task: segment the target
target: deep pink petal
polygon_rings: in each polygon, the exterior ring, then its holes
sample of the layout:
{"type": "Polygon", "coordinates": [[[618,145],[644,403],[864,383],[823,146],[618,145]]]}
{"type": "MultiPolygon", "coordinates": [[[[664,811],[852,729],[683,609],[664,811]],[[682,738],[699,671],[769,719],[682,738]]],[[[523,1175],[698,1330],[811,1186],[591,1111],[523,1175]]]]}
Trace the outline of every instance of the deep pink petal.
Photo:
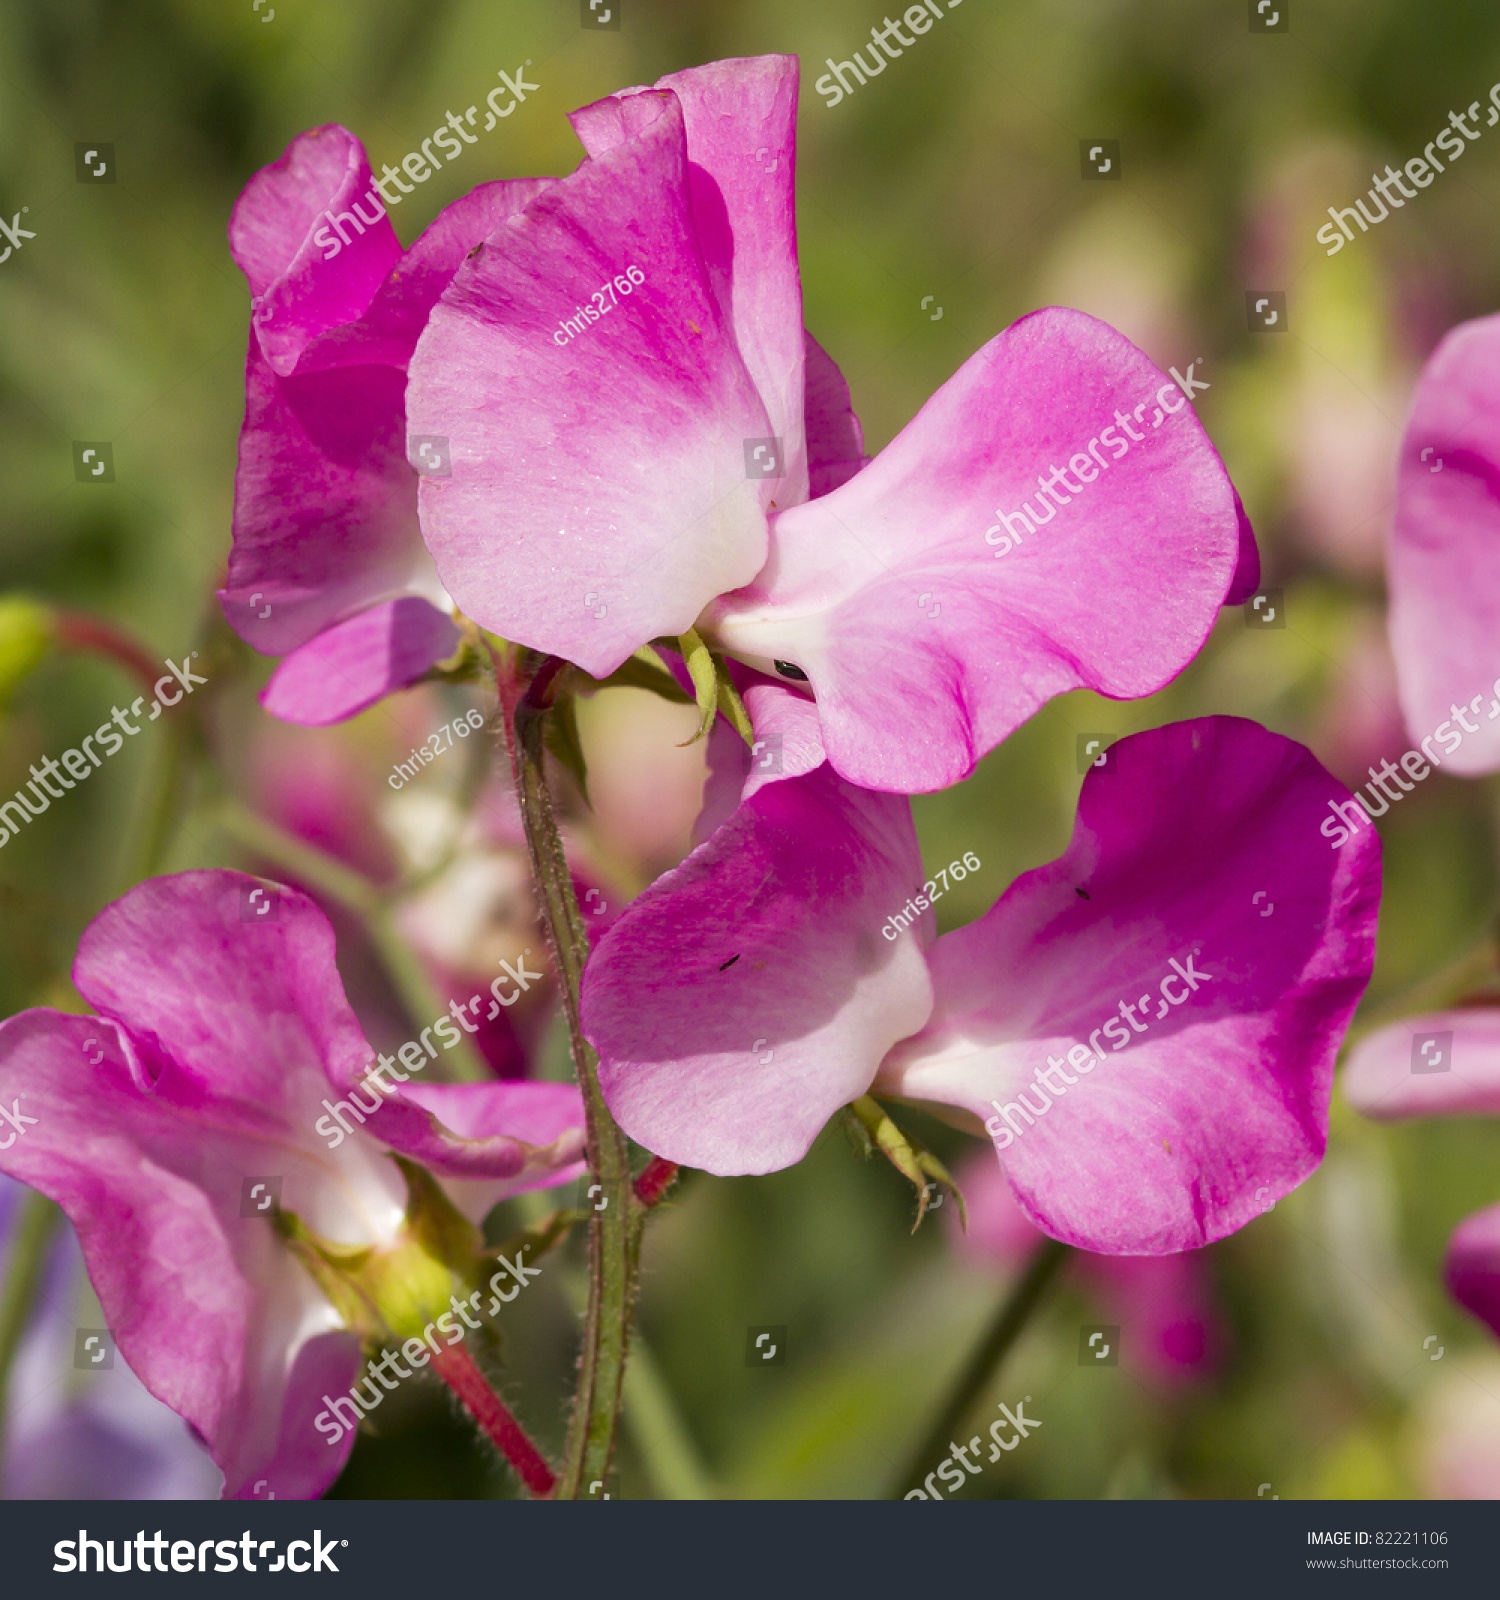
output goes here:
{"type": "Polygon", "coordinates": [[[260,698],[266,710],[283,721],[309,726],[325,726],[351,717],[395,690],[407,687],[456,650],[460,635],[451,618],[416,595],[384,602],[331,627],[283,658],[260,698]]]}
{"type": "Polygon", "coordinates": [[[1401,448],[1396,513],[1388,564],[1391,638],[1404,717],[1414,741],[1437,739],[1445,768],[1469,776],[1500,768],[1500,442],[1500,314],[1464,324],[1449,333],[1426,364],[1401,448]]]}
{"type": "Polygon", "coordinates": [[[1419,1116],[1466,1114],[1500,1115],[1500,1009],[1472,1007],[1411,1017],[1386,1027],[1363,1039],[1350,1055],[1342,1080],[1343,1094],[1357,1110],[1374,1119],[1385,1120],[1419,1116]]]}
{"type": "Polygon", "coordinates": [[[564,656],[602,678],[653,636],[682,634],[717,593],[748,581],[765,561],[767,508],[778,492],[777,480],[747,477],[745,441],[770,436],[773,430],[708,283],[688,200],[682,110],[673,95],[647,92],[628,101],[636,118],[657,113],[639,132],[551,187],[494,233],[477,256],[464,263],[433,314],[411,363],[407,403],[410,432],[450,440],[451,476],[422,478],[420,522],[445,587],[468,615],[502,636],[564,656]],[[571,336],[562,325],[598,292],[605,310],[571,336]],[[602,289],[634,265],[646,278],[627,295],[602,289]]]}
{"type": "Polygon", "coordinates": [[[816,697],[829,761],[852,783],[910,794],[951,785],[1053,695],[1083,686],[1120,699],[1157,691],[1192,658],[1215,622],[1240,559],[1240,523],[1230,479],[1179,388],[1123,336],[1083,313],[1053,309],[1024,317],[972,357],[880,455],[841,488],[773,518],[770,560],[753,585],[718,602],[708,620],[722,645],[770,675],[777,659],[802,669],[816,697]],[[1081,455],[1094,480],[1081,471],[1066,505],[1049,505],[1036,483],[1081,455]],[[1030,497],[1051,515],[1012,544],[1000,522],[1030,497]],[[891,730],[909,725],[913,706],[921,706],[922,739],[892,738],[891,730]],[[1112,420],[1123,409],[1140,439],[1132,443],[1112,420]]]}
{"type": "MultiPolygon", "coordinates": [[[[417,477],[409,461],[404,412],[405,368],[433,306],[468,253],[508,216],[521,210],[551,179],[487,183],[444,209],[388,274],[361,315],[323,330],[303,348],[295,376],[277,377],[252,339],[247,366],[247,401],[236,480],[232,551],[221,603],[234,630],[263,653],[284,654],[360,611],[402,595],[419,595],[441,605],[445,599],[416,521],[417,477]]],[[[383,666],[378,658],[362,668],[360,679],[378,677],[383,666]]],[[[342,271],[342,253],[323,270],[332,276],[342,271]]]]}
{"type": "Polygon", "coordinates": [[[1241,604],[1256,593],[1260,586],[1261,568],[1259,552],[1252,526],[1236,489],[1233,497],[1238,521],[1239,543],[1237,562],[1230,588],[1224,599],[1225,606],[1241,604]]]}
{"type": "Polygon", "coordinates": [[[407,460],[402,408],[404,374],[392,366],[342,367],[281,379],[272,372],[252,340],[247,365],[247,400],[235,486],[234,541],[221,604],[234,631],[264,654],[284,654],[354,613],[406,593],[425,589],[435,601],[441,593],[416,522],[417,478],[407,460]]]}
{"type": "Polygon", "coordinates": [[[1085,777],[1073,839],[1062,858],[1022,876],[985,917],[940,939],[929,955],[937,1001],[927,1030],[891,1051],[875,1089],[962,1108],[984,1122],[1028,1217],[1053,1236],[1101,1253],[1155,1255],[1200,1246],[1242,1226],[1308,1176],[1324,1153],[1333,1059],[1373,964],[1380,849],[1372,831],[1331,850],[1317,830],[1328,801],[1346,794],[1304,748],[1240,718],[1213,717],[1139,733],[1112,746],[1108,766],[1085,777]],[[1031,1082],[1052,1055],[1077,1082],[1054,1074],[1055,1096],[1031,1082]]]}
{"type": "Polygon", "coordinates": [[[401,255],[401,247],[377,193],[372,201],[372,174],[362,143],[340,126],[329,124],[298,136],[279,160],[255,173],[237,201],[229,225],[231,252],[248,279],[253,299],[252,326],[262,352],[277,374],[292,373],[306,345],[325,330],[357,319],[401,255]],[[328,251],[338,236],[329,231],[325,211],[352,219],[342,225],[347,242],[330,257],[328,251]],[[368,222],[353,219],[352,206],[358,204],[368,222]]]}
{"type": "Polygon", "coordinates": [[[817,498],[842,485],[866,464],[862,428],[853,410],[848,385],[837,365],[810,333],[805,334],[806,361],[805,418],[811,498],[817,498]]]}
{"type": "Polygon", "coordinates": [[[744,803],[715,835],[631,904],[591,955],[584,975],[584,1032],[600,1053],[600,1081],[612,1112],[629,1135],[659,1155],[717,1173],[765,1172],[800,1160],[832,1112],[864,1092],[885,1049],[921,1025],[931,1005],[931,992],[919,941],[932,937],[931,914],[895,939],[882,938],[881,927],[921,883],[921,866],[907,801],[853,789],[824,766],[800,778],[767,786],[744,803]]]}
{"type": "MultiPolygon", "coordinates": [[[[144,1091],[129,1042],[108,1019],[31,1010],[0,1024],[0,1096],[37,1122],[0,1155],[0,1168],[58,1201],[74,1226],[106,1320],[121,1353],[148,1390],[193,1424],[225,1476],[225,1495],[241,1494],[254,1481],[269,1480],[282,1497],[320,1495],[334,1479],[348,1453],[310,1433],[304,1377],[312,1369],[337,1392],[353,1381],[358,1343],[340,1332],[332,1308],[262,1220],[239,1215],[245,1179],[258,1176],[281,1177],[283,1203],[317,1225],[363,1216],[368,1227],[346,1227],[333,1234],[351,1243],[368,1242],[401,1213],[396,1193],[385,1199],[386,1219],[368,1213],[379,1191],[354,1192],[340,1219],[322,1195],[328,1177],[297,1140],[301,1131],[275,1112],[221,1117],[176,1064],[159,1061],[155,1092],[144,1091]]],[[[271,1016],[260,1044],[266,1067],[287,1071],[295,1057],[280,1054],[291,1041],[271,1016]]],[[[272,1099],[285,1107],[286,1089],[272,1099]]]]}
{"type": "Polygon", "coordinates": [[[1500,1338],[1500,1204],[1475,1213],[1460,1223],[1450,1238],[1445,1268],[1446,1283],[1455,1300],[1487,1325],[1500,1338]]]}
{"type": "MultiPolygon", "coordinates": [[[[714,292],[771,422],[768,432],[784,440],[786,458],[777,501],[783,505],[807,498],[808,457],[803,445],[804,358],[801,295],[795,224],[795,133],[799,70],[795,55],[719,60],[662,77],[654,87],[677,96],[685,123],[693,222],[714,292]]],[[[647,91],[625,91],[574,113],[570,118],[590,157],[599,157],[638,131],[641,110],[628,102],[647,91]]]]}

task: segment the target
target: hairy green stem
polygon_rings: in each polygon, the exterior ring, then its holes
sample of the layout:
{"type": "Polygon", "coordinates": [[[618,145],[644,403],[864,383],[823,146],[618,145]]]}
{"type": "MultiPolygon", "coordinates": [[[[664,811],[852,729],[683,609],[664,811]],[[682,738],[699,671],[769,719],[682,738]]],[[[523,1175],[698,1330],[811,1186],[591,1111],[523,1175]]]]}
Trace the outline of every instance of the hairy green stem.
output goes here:
{"type": "Polygon", "coordinates": [[[32,1190],[18,1203],[3,1291],[0,1295],[0,1459],[2,1459],[10,1373],[43,1278],[49,1245],[63,1215],[55,1202],[32,1190]]]}
{"type": "Polygon", "coordinates": [[[580,1349],[578,1387],[555,1497],[570,1500],[586,1496],[588,1484],[608,1478],[620,1410],[645,1208],[633,1193],[627,1141],[606,1107],[599,1084],[597,1056],[582,1034],[579,999],[588,941],[543,769],[545,721],[568,665],[555,656],[543,660],[527,686],[512,656],[493,651],[505,735],[545,930],[564,1003],[574,1063],[585,1107],[588,1164],[606,1202],[590,1222],[588,1300],[580,1349]]]}
{"type": "Polygon", "coordinates": [[[1019,1281],[1001,1303],[976,1348],[951,1389],[945,1404],[893,1487],[892,1498],[900,1498],[932,1468],[932,1463],[949,1452],[951,1434],[965,1419],[976,1400],[1018,1338],[1072,1248],[1050,1238],[1036,1249],[1019,1281]]]}

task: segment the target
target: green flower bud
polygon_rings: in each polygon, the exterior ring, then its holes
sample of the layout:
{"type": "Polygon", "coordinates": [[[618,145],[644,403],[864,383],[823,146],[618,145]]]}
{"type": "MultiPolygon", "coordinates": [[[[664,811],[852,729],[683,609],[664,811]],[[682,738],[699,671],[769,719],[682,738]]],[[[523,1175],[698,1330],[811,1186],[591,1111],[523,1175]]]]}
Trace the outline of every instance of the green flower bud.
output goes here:
{"type": "Polygon", "coordinates": [[[23,594],[0,595],[0,707],[8,702],[17,688],[41,664],[56,638],[54,614],[51,608],[23,594]]]}

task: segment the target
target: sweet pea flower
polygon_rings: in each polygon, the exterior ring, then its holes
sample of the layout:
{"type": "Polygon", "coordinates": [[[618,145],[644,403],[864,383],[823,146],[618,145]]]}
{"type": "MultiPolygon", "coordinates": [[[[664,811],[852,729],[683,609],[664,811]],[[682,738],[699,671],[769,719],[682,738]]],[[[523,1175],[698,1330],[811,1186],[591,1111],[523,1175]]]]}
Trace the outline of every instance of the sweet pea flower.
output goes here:
{"type": "Polygon", "coordinates": [[[448,439],[451,471],[419,483],[420,526],[447,592],[482,626],[606,677],[649,640],[692,630],[766,675],[803,686],[836,774],[863,787],[909,794],[954,783],[1051,696],[1082,685],[1119,698],[1156,691],[1195,655],[1223,603],[1244,598],[1259,582],[1254,540],[1223,466],[1187,401],[1200,380],[1166,376],[1120,334],[1081,312],[1047,309],[1023,318],[977,352],[868,466],[838,369],[804,336],[794,221],[796,58],[713,62],[601,100],[572,117],[590,159],[499,224],[443,290],[408,366],[407,413],[412,433],[448,439]],[[922,707],[921,737],[891,738],[922,707]]]}
{"type": "Polygon", "coordinates": [[[75,1227],[90,1277],[120,1353],[148,1390],[192,1425],[224,1476],[224,1497],[317,1497],[339,1474],[351,1446],[313,1429],[326,1397],[349,1390],[361,1360],[360,1340],[329,1293],[262,1208],[279,1191],[277,1210],[331,1250],[370,1250],[402,1289],[409,1277],[408,1187],[392,1153],[421,1164],[440,1181],[457,1211],[474,1222],[503,1196],[568,1180],[581,1170],[583,1113],[572,1086],[525,1083],[422,1084],[393,1067],[387,1080],[369,1079],[374,1057],[342,992],[329,922],[307,897],[230,871],[201,871],[146,882],[100,913],[83,934],[72,976],[97,1016],[31,1009],[0,1023],[0,1102],[25,1120],[20,1134],[0,1142],[0,1169],[56,1200],[75,1227]],[[369,1113],[333,1149],[314,1127],[328,1106],[355,1101],[369,1113]]]}
{"type": "MultiPolygon", "coordinates": [[[[1500,1007],[1471,1005],[1404,1019],[1370,1034],[1352,1051],[1342,1081],[1343,1093],[1356,1110],[1373,1119],[1384,1121],[1430,1116],[1500,1115],[1500,1007]]],[[[1499,1202],[1461,1221],[1450,1238],[1445,1267],[1445,1281],[1452,1297],[1500,1337],[1500,1206],[1499,1202]]]]}
{"type": "Polygon", "coordinates": [[[983,918],[933,941],[935,880],[924,874],[907,799],[854,787],[825,763],[799,776],[761,783],[702,845],[631,904],[593,952],[583,975],[582,1014],[610,1109],[627,1134],[666,1158],[721,1174],[770,1172],[800,1160],[831,1114],[867,1092],[927,1104],[959,1126],[988,1134],[1026,1219],[1051,1236],[1099,1253],[1157,1255],[1198,1247],[1239,1228],[1307,1177],[1323,1156],[1334,1054],[1373,965],[1380,850],[1372,831],[1331,850],[1317,832],[1321,810],[1345,792],[1303,747],[1240,718],[1211,717],[1139,733],[1112,746],[1107,768],[1086,775],[1071,845],[1057,861],[1023,874],[983,918]]]}
{"type": "MultiPolygon", "coordinates": [[[[1158,1388],[1171,1391],[1208,1376],[1216,1365],[1225,1338],[1222,1323],[1214,1308],[1206,1259],[1201,1252],[1187,1251],[1157,1256],[1110,1256],[1081,1251],[1069,1258],[1068,1267],[1075,1281],[1100,1308],[1104,1321],[1122,1328],[1120,1362],[1158,1388]]],[[[981,1268],[1017,1270],[1044,1240],[1041,1232],[1025,1218],[1001,1169],[987,1152],[978,1152],[959,1168],[955,1178],[964,1198],[968,1228],[962,1226],[955,1207],[948,1210],[949,1234],[962,1258],[981,1268]]]]}
{"type": "MultiPolygon", "coordinates": [[[[299,136],[279,160],[254,175],[235,206],[228,230],[232,253],[251,286],[252,313],[228,581],[219,598],[231,626],[257,650],[286,656],[261,698],[273,716],[316,726],[336,722],[420,678],[459,644],[451,606],[421,540],[416,518],[417,472],[408,459],[403,399],[406,367],[428,313],[464,258],[494,227],[547,186],[547,178],[485,183],[445,209],[405,254],[389,221],[362,144],[342,127],[325,126],[299,136]]],[[[420,470],[442,470],[442,446],[431,442],[412,457],[420,470]]]]}
{"type": "Polygon", "coordinates": [[[1500,769],[1500,464],[1500,314],[1452,329],[1434,351],[1421,375],[1401,448],[1396,513],[1387,567],[1390,602],[1390,630],[1403,712],[1411,735],[1441,745],[1443,764],[1455,773],[1472,776],[1500,769]]]}

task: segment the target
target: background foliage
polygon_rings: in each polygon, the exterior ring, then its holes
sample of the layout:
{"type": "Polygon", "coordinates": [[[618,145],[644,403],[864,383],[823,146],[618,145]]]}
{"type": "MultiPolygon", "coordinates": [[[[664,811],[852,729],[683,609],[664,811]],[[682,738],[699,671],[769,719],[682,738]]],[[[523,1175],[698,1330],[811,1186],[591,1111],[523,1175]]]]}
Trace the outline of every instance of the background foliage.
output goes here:
{"type": "MultiPolygon", "coordinates": [[[[302,128],[341,121],[390,163],[524,59],[541,91],[392,214],[407,243],[447,200],[485,178],[570,170],[581,156],[563,114],[618,87],[720,56],[787,50],[803,57],[798,207],[807,323],[845,369],[872,449],[887,441],[970,352],[1028,309],[1063,302],[1110,320],[1164,367],[1197,361],[1212,387],[1198,402],[1259,531],[1267,584],[1284,588],[1286,628],[1250,631],[1235,608],[1182,679],[1151,700],[1119,705],[1079,694],[1052,703],[958,789],[916,802],[928,864],[976,851],[984,866],[943,903],[945,928],[979,914],[1016,874],[1059,853],[1071,828],[1079,732],[1119,733],[1209,711],[1242,714],[1304,741],[1346,782],[1404,748],[1384,637],[1383,556],[1398,439],[1415,371],[1447,325],[1500,307],[1500,130],[1401,212],[1329,261],[1312,235],[1388,161],[1400,165],[1500,76],[1500,16],[1481,0],[1293,0],[1290,35],[1251,34],[1243,0],[970,0],[836,110],[811,89],[825,56],[845,57],[883,17],[860,2],[625,0],[621,32],[585,33],[569,0],[235,0],[5,0],[0,7],[0,209],[37,233],[0,271],[0,587],[104,613],[174,657],[201,641],[214,669],[213,728],[228,791],[256,796],[261,663],[216,627],[211,597],[226,557],[248,306],[223,233],[237,191],[302,128]],[[112,140],[120,177],[112,187],[74,181],[75,140],[112,140]],[[1080,182],[1078,140],[1120,138],[1123,182],[1080,182]],[[75,483],[70,441],[112,440],[117,483],[75,483]],[[1290,332],[1247,332],[1245,289],[1285,289],[1290,332]]],[[[1213,1377],[1166,1395],[1130,1369],[1079,1370],[1078,1326],[1102,1319],[1074,1275],[1014,1354],[993,1398],[1035,1395],[1041,1434],[970,1485],[970,1495],[1071,1496],[1420,1495],[1430,1489],[1444,1414],[1500,1404],[1488,1336],[1445,1299],[1439,1273],[1448,1230],[1500,1190],[1497,1130],[1478,1121],[1376,1129],[1336,1099],[1329,1160],[1300,1193],[1207,1254],[1225,1348],[1213,1377]]],[[[796,1170],[748,1181],[689,1174],[649,1240],[640,1324],[679,1419],[638,1396],[621,1466],[624,1495],[679,1493],[696,1481],[680,1432],[727,1495],[879,1495],[1004,1287],[1005,1271],[960,1260],[942,1213],[910,1237],[911,1195],[884,1163],[862,1163],[835,1125],[796,1170]],[[786,1367],[746,1368],[747,1326],[786,1325],[786,1367]]],[[[86,921],[132,880],[162,736],[155,727],[0,856],[0,1010],[67,1002],[70,955],[86,921]]],[[[1387,879],[1377,972],[1360,1022],[1474,948],[1495,918],[1496,785],[1436,775],[1382,821],[1387,879]]],[[[337,1493],[466,1497],[507,1492],[438,1392],[408,1385],[358,1447],[337,1493]]],[[[127,692],[111,667],[72,656],[48,662],[16,695],[0,724],[0,792],[79,737],[127,692]]],[[[573,1353],[561,1273],[523,1299],[507,1331],[508,1394],[554,1446],[573,1353]]],[[[612,734],[602,703],[584,725],[615,760],[653,766],[676,735],[622,705],[612,734]]],[[[378,784],[415,732],[380,707],[339,739],[378,784]]],[[[197,805],[171,853],[170,868],[245,862],[197,805]]],[[[972,1143],[925,1124],[946,1155],[972,1143]]],[[[201,773],[184,798],[213,798],[201,773]]]]}

